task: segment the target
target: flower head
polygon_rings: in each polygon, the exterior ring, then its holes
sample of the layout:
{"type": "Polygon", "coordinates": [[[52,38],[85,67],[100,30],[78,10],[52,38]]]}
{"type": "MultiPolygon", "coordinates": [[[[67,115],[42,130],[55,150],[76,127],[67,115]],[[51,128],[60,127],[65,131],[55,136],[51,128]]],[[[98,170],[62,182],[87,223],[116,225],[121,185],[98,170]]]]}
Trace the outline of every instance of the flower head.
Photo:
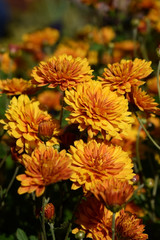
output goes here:
{"type": "MultiPolygon", "coordinates": [[[[42,143],[38,136],[38,127],[41,121],[47,121],[51,120],[51,116],[46,112],[41,110],[39,107],[39,102],[37,101],[30,100],[28,96],[26,95],[21,95],[17,98],[13,97],[11,101],[8,109],[5,114],[6,118],[5,120],[1,120],[0,122],[4,125],[3,129],[7,130],[8,134],[15,139],[16,139],[16,150],[20,153],[25,152],[23,151],[28,152],[36,146],[42,143]]],[[[53,124],[54,124],[53,137],[50,141],[47,142],[48,145],[52,145],[58,143],[57,139],[55,138],[59,133],[59,125],[57,120],[52,120],[53,124]]]]}
{"type": "Polygon", "coordinates": [[[102,240],[106,239],[107,240],[111,240],[110,234],[111,230],[111,221],[112,213],[104,207],[105,206],[93,196],[89,196],[86,200],[82,200],[76,214],[76,224],[80,225],[78,227],[72,231],[74,234],[78,232],[80,230],[85,232],[86,233],[86,237],[91,238],[94,240],[102,240]]]}
{"type": "Polygon", "coordinates": [[[130,128],[131,124],[133,121],[132,117],[130,117],[131,112],[128,112],[128,101],[122,96],[118,96],[116,92],[112,92],[108,87],[103,88],[101,83],[97,81],[91,81],[84,84],[79,84],[76,90],[73,89],[65,92],[66,95],[64,99],[69,106],[65,108],[70,111],[70,116],[66,119],[70,123],[74,123],[79,124],[80,131],[87,130],[89,137],[92,138],[100,132],[104,138],[108,139],[111,137],[120,138],[120,133],[124,133],[124,135],[127,135],[127,132],[130,128]]]}
{"type": "Polygon", "coordinates": [[[9,74],[7,73],[14,72],[16,70],[17,66],[15,62],[16,61],[12,61],[14,60],[10,57],[8,52],[4,52],[6,53],[0,54],[0,59],[1,69],[3,72],[9,74]]]}
{"type": "Polygon", "coordinates": [[[144,82],[140,80],[146,77],[152,72],[152,68],[150,67],[151,63],[152,62],[146,62],[145,60],[137,59],[137,57],[134,61],[130,60],[126,60],[122,59],[120,63],[108,64],[108,68],[104,68],[103,78],[99,77],[99,78],[102,82],[103,87],[104,86],[109,86],[111,90],[115,90],[119,92],[117,93],[124,94],[127,92],[131,92],[131,87],[134,86],[139,86],[144,84],[144,82]]]}
{"type": "Polygon", "coordinates": [[[70,153],[71,151],[73,161],[72,164],[73,173],[71,177],[71,181],[73,181],[72,189],[76,189],[82,186],[85,191],[89,191],[94,188],[98,181],[102,181],[113,177],[122,180],[131,180],[134,175],[132,169],[133,165],[130,158],[129,158],[127,153],[122,150],[120,146],[107,145],[104,143],[98,143],[94,140],[89,141],[87,144],[80,140],[75,142],[75,147],[71,146],[70,153]]]}
{"type": "Polygon", "coordinates": [[[40,62],[39,66],[38,67],[34,67],[31,75],[33,78],[33,83],[37,84],[39,86],[43,86],[48,85],[49,88],[55,88],[56,86],[60,86],[61,90],[63,91],[67,89],[71,89],[71,88],[76,86],[78,83],[82,82],[86,82],[92,79],[92,71],[89,66],[86,58],[84,59],[79,58],[79,57],[74,59],[72,56],[68,56],[65,54],[62,55],[57,57],[58,58],[54,57],[50,58],[47,62],[40,62]]]}
{"type": "Polygon", "coordinates": [[[28,50],[33,50],[41,48],[43,45],[44,44],[52,45],[56,43],[59,37],[59,31],[57,29],[53,29],[48,27],[42,30],[37,31],[29,34],[24,34],[23,37],[23,48],[30,49],[28,50]]]}
{"type": "Polygon", "coordinates": [[[59,152],[55,149],[52,147],[48,147],[44,145],[42,145],[38,148],[34,148],[36,149],[32,152],[31,156],[26,154],[23,155],[23,160],[22,160],[25,167],[26,168],[25,173],[17,176],[17,180],[21,181],[21,185],[18,190],[19,194],[36,192],[36,196],[38,197],[42,195],[45,190],[46,186],[69,178],[72,172],[71,168],[70,167],[71,163],[71,159],[68,154],[67,156],[65,149],[60,152],[59,152]]]}
{"type": "Polygon", "coordinates": [[[43,109],[44,108],[45,108],[49,110],[53,110],[52,109],[56,111],[60,111],[61,110],[61,106],[60,102],[62,95],[62,93],[58,91],[46,90],[45,91],[39,94],[38,96],[38,100],[40,103],[43,109]]]}
{"type": "Polygon", "coordinates": [[[53,204],[51,203],[47,203],[45,206],[44,211],[45,217],[48,221],[52,221],[54,217],[55,213],[55,208],[53,204]]]}
{"type": "Polygon", "coordinates": [[[160,109],[158,107],[158,103],[155,102],[155,99],[150,96],[144,91],[140,88],[136,87],[134,87],[132,91],[132,92],[127,95],[128,99],[131,103],[135,105],[142,111],[149,113],[153,113],[160,114],[160,109]]]}
{"type": "Polygon", "coordinates": [[[12,79],[0,80],[0,93],[6,93],[8,95],[19,95],[23,93],[24,94],[32,93],[36,88],[35,85],[32,84],[31,81],[28,81],[21,78],[17,79],[19,78],[14,78],[12,79]]]}
{"type": "Polygon", "coordinates": [[[120,214],[116,219],[116,232],[117,238],[115,239],[140,240],[144,240],[148,239],[148,235],[143,233],[144,229],[144,225],[142,224],[142,220],[137,218],[136,215],[133,215],[128,212],[126,212],[123,210],[121,210],[120,214]]]}
{"type": "Polygon", "coordinates": [[[92,192],[98,200],[100,200],[107,208],[113,212],[118,212],[125,204],[131,197],[133,193],[134,189],[132,185],[130,184],[129,184],[128,180],[122,181],[116,178],[112,178],[101,181],[100,181],[95,184],[94,185],[93,189],[91,189],[92,192]]]}

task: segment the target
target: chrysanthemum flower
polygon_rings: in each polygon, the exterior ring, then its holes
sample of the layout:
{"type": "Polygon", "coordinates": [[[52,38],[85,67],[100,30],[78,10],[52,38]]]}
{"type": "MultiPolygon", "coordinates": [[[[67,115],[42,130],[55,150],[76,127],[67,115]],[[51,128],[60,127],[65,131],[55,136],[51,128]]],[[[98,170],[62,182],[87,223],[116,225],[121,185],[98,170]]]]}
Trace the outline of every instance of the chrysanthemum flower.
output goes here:
{"type": "Polygon", "coordinates": [[[27,48],[28,49],[34,50],[38,48],[42,47],[43,43],[44,44],[52,45],[56,43],[59,37],[59,31],[57,29],[49,28],[49,27],[42,30],[37,31],[29,34],[24,34],[23,37],[23,47],[27,48]]]}
{"type": "Polygon", "coordinates": [[[115,33],[112,27],[108,26],[107,26],[100,28],[101,29],[96,28],[95,27],[91,33],[91,37],[92,36],[94,42],[101,44],[107,44],[114,39],[116,34],[115,33]]]}
{"type": "MultiPolygon", "coordinates": [[[[153,78],[148,79],[147,84],[148,90],[149,92],[154,94],[158,94],[157,81],[157,77],[151,77],[153,78]]],[[[159,76],[159,85],[160,83],[160,74],[159,76]]]]}
{"type": "Polygon", "coordinates": [[[55,149],[52,147],[48,147],[44,145],[39,146],[41,147],[35,149],[32,153],[31,156],[26,154],[23,155],[23,163],[26,169],[25,174],[22,174],[17,176],[17,180],[21,181],[21,185],[18,190],[19,194],[36,192],[37,197],[41,196],[44,192],[46,186],[59,181],[69,179],[70,175],[71,175],[72,171],[70,167],[71,163],[71,159],[68,154],[67,156],[65,149],[60,152],[59,152],[55,149]]]}
{"type": "Polygon", "coordinates": [[[128,112],[128,101],[122,96],[118,96],[116,92],[112,92],[108,87],[103,88],[101,83],[97,81],[91,81],[88,83],[78,85],[76,90],[73,89],[65,92],[66,95],[64,99],[69,106],[65,108],[70,111],[70,116],[66,119],[70,123],[74,123],[79,124],[80,131],[84,131],[86,129],[90,138],[92,138],[100,132],[103,136],[103,137],[108,139],[111,137],[120,138],[120,133],[124,133],[124,135],[127,135],[127,132],[130,128],[131,124],[133,121],[132,117],[130,117],[131,112],[128,112]]]}
{"type": "Polygon", "coordinates": [[[134,86],[139,86],[144,84],[144,82],[140,80],[146,77],[152,72],[152,68],[150,67],[151,63],[152,62],[146,62],[145,60],[137,59],[137,57],[134,61],[130,60],[126,60],[122,59],[120,63],[108,64],[108,68],[104,68],[103,78],[99,77],[99,78],[102,82],[103,87],[104,86],[109,86],[111,90],[116,91],[121,94],[125,94],[127,92],[131,92],[131,87],[134,86]]]}
{"type": "Polygon", "coordinates": [[[62,94],[62,93],[57,91],[47,90],[45,90],[45,91],[39,94],[38,96],[38,100],[40,103],[43,109],[44,108],[45,108],[49,110],[53,110],[52,109],[56,111],[60,111],[61,109],[60,98],[61,100],[62,94]]]}
{"type": "Polygon", "coordinates": [[[126,203],[131,197],[133,194],[134,189],[132,185],[130,184],[129,184],[128,180],[122,181],[116,178],[112,178],[110,179],[105,179],[107,180],[97,182],[91,190],[91,191],[99,201],[101,201],[109,210],[113,212],[117,212],[122,208],[123,208],[126,203]]]}
{"type": "Polygon", "coordinates": [[[143,233],[144,231],[144,227],[146,227],[142,224],[142,220],[137,218],[136,215],[133,215],[128,212],[126,212],[123,210],[121,210],[120,214],[121,215],[116,218],[116,238],[117,240],[119,239],[140,240],[144,240],[148,239],[148,235],[143,233]]]}
{"type": "Polygon", "coordinates": [[[128,94],[127,97],[130,102],[135,105],[142,111],[149,113],[153,113],[160,114],[160,109],[158,107],[158,103],[155,102],[155,99],[150,96],[144,91],[140,88],[136,87],[134,87],[131,93],[128,94]]]}
{"type": "MultiPolygon", "coordinates": [[[[1,120],[0,122],[4,125],[3,129],[7,130],[8,134],[16,140],[16,149],[18,153],[27,152],[34,148],[37,145],[42,143],[38,136],[38,129],[39,123],[43,121],[47,121],[51,120],[51,116],[46,112],[41,110],[39,107],[39,102],[37,101],[30,100],[28,96],[26,95],[21,95],[17,98],[13,97],[11,101],[8,109],[5,114],[6,118],[5,120],[1,120]]],[[[54,125],[53,138],[49,141],[46,143],[49,145],[57,144],[58,142],[56,138],[55,138],[59,133],[59,125],[57,120],[52,120],[54,125]]]]}
{"type": "Polygon", "coordinates": [[[14,60],[10,58],[12,57],[10,57],[8,52],[4,52],[6,53],[0,54],[0,59],[1,69],[4,73],[8,73],[7,74],[15,71],[17,67],[16,63],[14,62],[16,61],[12,61],[14,60]]]}
{"type": "Polygon", "coordinates": [[[48,85],[49,88],[55,88],[56,86],[60,86],[61,90],[63,91],[67,89],[71,89],[71,88],[76,86],[78,83],[82,82],[86,82],[92,79],[92,71],[89,66],[87,60],[88,59],[75,58],[75,60],[72,56],[68,56],[65,54],[63,55],[56,57],[58,58],[54,57],[50,58],[47,62],[40,62],[39,66],[33,68],[32,74],[31,75],[33,78],[33,83],[39,86],[43,86],[48,85]]]}
{"type": "Polygon", "coordinates": [[[98,143],[94,140],[92,140],[87,143],[85,143],[81,140],[75,142],[75,147],[71,146],[70,151],[72,155],[73,162],[72,163],[72,168],[74,172],[71,177],[71,181],[73,182],[72,189],[76,189],[82,186],[84,191],[89,191],[94,188],[93,184],[96,185],[96,182],[111,178],[112,177],[122,180],[131,180],[134,176],[132,168],[133,168],[133,165],[130,158],[129,158],[127,153],[122,150],[120,146],[107,145],[104,143],[98,143]]]}
{"type": "Polygon", "coordinates": [[[102,240],[106,239],[107,240],[111,240],[111,229],[112,213],[104,207],[105,206],[93,196],[89,196],[86,200],[82,200],[80,205],[76,214],[76,223],[80,226],[74,229],[73,229],[72,233],[75,234],[80,230],[86,233],[86,237],[90,238],[94,240],[102,240]]]}
{"type": "Polygon", "coordinates": [[[19,95],[23,93],[23,94],[27,94],[31,93],[36,89],[35,85],[32,84],[31,81],[28,81],[21,78],[14,78],[12,79],[0,80],[0,93],[6,93],[8,95],[19,95]]]}

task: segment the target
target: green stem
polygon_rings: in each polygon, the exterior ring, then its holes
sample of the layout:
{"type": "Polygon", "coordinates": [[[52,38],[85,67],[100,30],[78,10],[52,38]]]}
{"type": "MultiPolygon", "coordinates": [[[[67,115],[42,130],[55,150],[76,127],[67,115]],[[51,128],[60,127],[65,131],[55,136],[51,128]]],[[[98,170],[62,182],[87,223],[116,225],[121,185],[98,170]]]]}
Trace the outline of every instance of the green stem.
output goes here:
{"type": "Polygon", "coordinates": [[[112,240],[115,240],[115,219],[116,213],[113,213],[112,218],[112,240]]]}
{"type": "Polygon", "coordinates": [[[159,102],[160,104],[160,85],[159,81],[160,67],[160,59],[159,61],[157,71],[157,86],[158,92],[159,102]]]}
{"type": "Polygon", "coordinates": [[[139,145],[140,133],[142,129],[142,127],[140,124],[138,131],[136,141],[136,157],[138,166],[138,170],[140,174],[141,173],[143,181],[144,182],[145,182],[145,178],[143,174],[143,168],[141,162],[139,151],[139,145]]]}
{"type": "Polygon", "coordinates": [[[156,146],[159,151],[160,149],[160,147],[151,136],[143,124],[141,120],[138,116],[136,112],[135,113],[135,114],[137,118],[137,119],[145,132],[148,137],[152,143],[156,146]]]}
{"type": "Polygon", "coordinates": [[[159,175],[157,173],[154,180],[156,181],[154,181],[154,185],[153,189],[151,202],[152,214],[152,219],[154,223],[156,219],[155,210],[155,199],[157,191],[159,179],[159,175]]]}
{"type": "Polygon", "coordinates": [[[134,49],[134,58],[138,57],[137,56],[137,44],[135,43],[137,43],[136,39],[137,41],[137,34],[138,30],[137,32],[137,27],[134,27],[133,30],[133,35],[134,49]]]}
{"type": "Polygon", "coordinates": [[[17,166],[11,180],[6,190],[5,195],[6,197],[14,181],[19,170],[20,166],[17,166]]]}
{"type": "Polygon", "coordinates": [[[44,213],[45,205],[45,195],[43,195],[42,200],[42,220],[41,220],[43,235],[43,239],[46,240],[47,240],[46,234],[45,223],[45,211],[44,213]]]}
{"type": "Polygon", "coordinates": [[[145,40],[142,36],[141,38],[141,42],[140,47],[143,58],[147,60],[148,61],[149,60],[148,55],[146,48],[145,40]]]}
{"type": "Polygon", "coordinates": [[[52,240],[56,240],[54,232],[54,224],[53,223],[49,223],[51,233],[52,237],[52,240]]]}
{"type": "Polygon", "coordinates": [[[63,113],[64,107],[64,100],[65,92],[63,92],[62,103],[62,107],[60,113],[60,120],[59,118],[60,128],[62,124],[63,113]]]}

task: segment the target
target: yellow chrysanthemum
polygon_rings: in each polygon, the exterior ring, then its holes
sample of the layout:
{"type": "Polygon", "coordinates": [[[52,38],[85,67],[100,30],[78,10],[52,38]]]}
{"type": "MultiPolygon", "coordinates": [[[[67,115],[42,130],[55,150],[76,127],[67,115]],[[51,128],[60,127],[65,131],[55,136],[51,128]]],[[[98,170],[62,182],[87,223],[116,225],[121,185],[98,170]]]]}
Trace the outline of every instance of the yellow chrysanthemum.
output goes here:
{"type": "Polygon", "coordinates": [[[103,87],[104,86],[109,86],[111,90],[115,90],[119,93],[121,94],[125,94],[127,92],[131,92],[131,87],[134,86],[139,86],[144,84],[144,82],[140,80],[146,77],[152,72],[152,68],[150,67],[151,63],[152,62],[146,62],[145,60],[137,59],[137,57],[134,61],[130,60],[126,60],[122,59],[120,63],[108,64],[108,68],[104,68],[103,78],[99,77],[99,78],[102,82],[103,87]]]}
{"type": "Polygon", "coordinates": [[[71,159],[68,154],[67,156],[65,149],[60,152],[59,152],[55,149],[52,147],[48,147],[44,145],[39,146],[41,147],[35,149],[32,153],[31,156],[26,154],[23,155],[23,157],[22,161],[26,169],[25,174],[22,174],[17,176],[17,180],[21,181],[21,187],[19,187],[18,192],[19,194],[28,193],[26,192],[31,193],[35,191],[36,191],[36,195],[37,197],[41,196],[44,192],[46,186],[59,181],[69,179],[70,176],[72,172],[71,167],[70,169],[71,163],[71,159]]]}
{"type": "Polygon", "coordinates": [[[78,85],[76,90],[73,89],[65,92],[66,95],[64,99],[69,106],[65,108],[70,111],[70,116],[66,119],[70,123],[74,123],[79,124],[80,132],[86,129],[90,138],[96,135],[100,132],[103,136],[103,137],[108,139],[111,137],[120,138],[120,133],[124,133],[126,136],[128,131],[133,120],[130,116],[131,112],[128,112],[128,101],[122,96],[118,96],[116,92],[112,92],[108,87],[103,88],[101,83],[97,81],[91,81],[88,83],[78,85]]]}
{"type": "Polygon", "coordinates": [[[144,91],[140,88],[136,87],[134,87],[132,91],[132,92],[127,95],[128,99],[131,103],[135,105],[142,111],[144,111],[148,113],[153,113],[160,114],[160,109],[158,107],[158,103],[155,102],[155,99],[150,96],[144,91]]]}
{"type": "Polygon", "coordinates": [[[76,214],[76,222],[79,226],[77,228],[73,229],[72,233],[75,234],[79,231],[83,231],[86,235],[86,238],[90,238],[94,240],[111,240],[111,229],[112,213],[104,207],[104,205],[100,202],[93,196],[89,196],[86,200],[82,200],[78,208],[78,210],[76,214]]]}
{"type": "Polygon", "coordinates": [[[91,190],[91,191],[99,201],[101,201],[109,210],[113,212],[117,212],[122,208],[123,208],[126,203],[131,197],[133,195],[133,191],[134,191],[133,185],[129,184],[128,180],[122,181],[116,178],[111,178],[109,179],[105,179],[107,180],[97,182],[91,190]]]}
{"type": "Polygon", "coordinates": [[[125,180],[131,180],[134,175],[132,170],[133,166],[131,160],[126,152],[124,152],[120,146],[107,145],[104,143],[98,143],[94,140],[89,141],[87,144],[80,140],[75,142],[75,147],[71,146],[70,151],[72,155],[73,162],[72,164],[72,168],[74,172],[71,177],[71,181],[73,182],[72,189],[76,189],[82,186],[85,192],[93,189],[93,184],[95,185],[97,181],[102,181],[113,177],[118,179],[125,180]]]}
{"type": "Polygon", "coordinates": [[[44,108],[45,108],[49,110],[53,110],[52,109],[56,111],[60,111],[62,106],[61,107],[60,101],[62,97],[62,93],[57,91],[47,90],[44,91],[38,95],[38,100],[40,103],[43,109],[44,108]]]}
{"type": "Polygon", "coordinates": [[[8,95],[19,95],[23,93],[23,94],[32,93],[36,88],[35,89],[35,85],[32,84],[31,81],[28,81],[21,78],[17,79],[19,78],[14,78],[12,79],[0,80],[0,93],[6,93],[8,95]]]}
{"type": "Polygon", "coordinates": [[[65,54],[63,55],[56,57],[58,58],[54,57],[50,58],[47,62],[40,62],[39,66],[38,67],[34,67],[31,75],[33,78],[33,83],[39,86],[43,86],[48,85],[49,88],[54,88],[59,85],[62,91],[69,89],[76,86],[78,83],[90,81],[92,77],[92,71],[89,66],[86,57],[85,59],[77,58],[73,58],[72,56],[68,56],[65,54]]]}
{"type": "Polygon", "coordinates": [[[121,239],[138,240],[144,240],[148,239],[148,235],[143,233],[144,231],[144,225],[142,224],[142,220],[137,218],[136,215],[133,215],[128,212],[126,212],[123,210],[121,210],[120,214],[121,215],[116,218],[116,240],[121,239]]]}
{"type": "MultiPolygon", "coordinates": [[[[28,96],[26,95],[20,95],[18,99],[15,97],[13,97],[10,103],[8,110],[7,110],[5,115],[7,119],[3,120],[0,121],[0,123],[4,124],[4,129],[7,130],[8,134],[12,137],[16,139],[16,150],[20,153],[24,152],[23,151],[27,152],[29,151],[37,145],[42,143],[38,136],[38,129],[39,123],[43,121],[47,121],[51,120],[51,116],[46,112],[41,110],[39,107],[39,102],[37,101],[30,100],[28,96]]],[[[54,137],[49,141],[46,143],[49,145],[57,144],[58,143],[56,138],[55,138],[59,133],[59,125],[57,121],[58,120],[52,120],[54,125],[53,135],[54,137]]]]}

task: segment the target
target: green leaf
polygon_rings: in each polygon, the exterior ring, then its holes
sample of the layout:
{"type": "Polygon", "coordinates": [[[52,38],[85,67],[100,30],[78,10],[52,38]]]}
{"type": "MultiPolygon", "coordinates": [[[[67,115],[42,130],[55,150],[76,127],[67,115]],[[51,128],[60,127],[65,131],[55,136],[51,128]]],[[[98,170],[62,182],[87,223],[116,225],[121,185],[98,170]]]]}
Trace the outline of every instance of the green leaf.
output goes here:
{"type": "Polygon", "coordinates": [[[29,237],[29,240],[38,240],[38,238],[32,235],[29,237]]]}
{"type": "Polygon", "coordinates": [[[5,240],[14,240],[15,239],[13,235],[11,235],[7,237],[6,238],[5,234],[1,234],[3,235],[0,235],[0,239],[5,240]]]}
{"type": "Polygon", "coordinates": [[[28,240],[28,238],[26,234],[22,229],[18,228],[16,232],[16,236],[18,240],[28,240]]]}

